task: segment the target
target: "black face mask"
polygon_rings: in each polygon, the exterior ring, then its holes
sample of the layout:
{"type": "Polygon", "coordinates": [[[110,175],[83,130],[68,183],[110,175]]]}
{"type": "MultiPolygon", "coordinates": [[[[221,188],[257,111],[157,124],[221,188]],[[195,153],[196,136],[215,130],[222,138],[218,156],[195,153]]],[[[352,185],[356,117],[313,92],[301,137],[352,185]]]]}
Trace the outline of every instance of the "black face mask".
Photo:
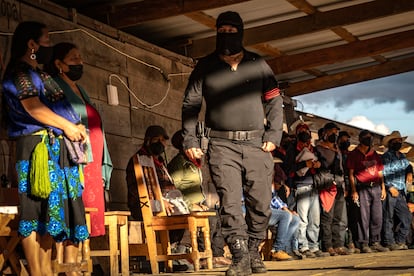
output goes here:
{"type": "Polygon", "coordinates": [[[360,140],[361,144],[362,144],[369,147],[370,145],[371,147],[372,141],[372,137],[362,137],[360,140]]]}
{"type": "Polygon", "coordinates": [[[402,143],[398,142],[394,142],[390,144],[389,147],[391,150],[395,151],[399,151],[401,149],[402,145],[402,143]]]}
{"type": "Polygon", "coordinates": [[[149,146],[149,148],[152,154],[155,155],[159,155],[163,153],[165,149],[164,145],[160,142],[155,142],[157,143],[151,143],[149,146]]]}
{"type": "Polygon", "coordinates": [[[332,133],[334,134],[332,134],[328,136],[326,137],[328,138],[326,138],[328,142],[333,143],[335,143],[337,138],[336,134],[332,133]]]}
{"type": "Polygon", "coordinates": [[[340,142],[339,145],[340,150],[344,151],[348,149],[350,145],[350,142],[348,141],[343,141],[345,142],[340,142]]]}
{"type": "Polygon", "coordinates": [[[242,33],[238,32],[236,33],[217,33],[216,42],[216,51],[220,54],[229,56],[232,55],[236,54],[242,51],[243,47],[242,42],[242,33]]]}
{"type": "Polygon", "coordinates": [[[68,65],[69,69],[69,71],[64,73],[66,76],[73,81],[77,81],[78,80],[82,77],[83,71],[83,65],[81,64],[77,64],[79,65],[68,65]]]}
{"type": "Polygon", "coordinates": [[[299,132],[297,135],[298,140],[304,143],[309,141],[311,139],[311,135],[307,132],[299,132]]]}
{"type": "Polygon", "coordinates": [[[36,53],[36,59],[39,64],[48,64],[52,60],[53,52],[53,47],[49,47],[41,46],[41,44],[37,52],[36,53]]]}

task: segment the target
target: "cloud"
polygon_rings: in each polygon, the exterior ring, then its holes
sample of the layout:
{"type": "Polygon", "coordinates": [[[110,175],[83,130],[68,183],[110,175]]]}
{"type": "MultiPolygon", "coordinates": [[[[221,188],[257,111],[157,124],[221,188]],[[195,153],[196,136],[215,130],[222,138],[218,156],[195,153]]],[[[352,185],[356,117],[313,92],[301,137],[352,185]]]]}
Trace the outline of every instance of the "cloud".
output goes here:
{"type": "Polygon", "coordinates": [[[354,84],[335,88],[326,90],[323,91],[323,96],[318,92],[305,95],[298,97],[302,100],[310,104],[320,104],[323,102],[334,102],[335,107],[342,108],[352,104],[357,101],[372,100],[375,104],[388,103],[394,103],[400,101],[404,103],[404,110],[407,112],[414,112],[414,93],[412,93],[414,85],[414,72],[407,72],[409,73],[400,74],[388,77],[373,80],[354,84]]]}
{"type": "Polygon", "coordinates": [[[378,125],[375,124],[366,117],[364,116],[354,116],[352,119],[346,122],[348,124],[362,129],[366,129],[374,132],[380,134],[385,135],[390,133],[389,129],[386,125],[382,124],[378,124],[378,125]]]}

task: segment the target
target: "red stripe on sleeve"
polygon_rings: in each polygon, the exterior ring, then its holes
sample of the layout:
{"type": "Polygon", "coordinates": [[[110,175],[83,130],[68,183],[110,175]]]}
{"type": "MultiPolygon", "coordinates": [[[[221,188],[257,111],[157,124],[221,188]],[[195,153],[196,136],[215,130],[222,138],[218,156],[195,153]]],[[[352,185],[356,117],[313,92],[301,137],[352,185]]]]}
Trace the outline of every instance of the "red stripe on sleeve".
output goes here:
{"type": "Polygon", "coordinates": [[[264,95],[264,100],[267,101],[271,99],[275,98],[275,97],[280,95],[280,91],[279,88],[275,88],[271,90],[266,92],[264,95]]]}

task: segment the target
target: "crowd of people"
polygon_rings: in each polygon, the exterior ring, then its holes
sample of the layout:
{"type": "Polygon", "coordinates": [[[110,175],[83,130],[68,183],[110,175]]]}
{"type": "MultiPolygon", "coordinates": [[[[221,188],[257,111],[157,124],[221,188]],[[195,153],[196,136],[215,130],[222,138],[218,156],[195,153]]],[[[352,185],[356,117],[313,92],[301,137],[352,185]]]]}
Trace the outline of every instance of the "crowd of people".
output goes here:
{"type": "Polygon", "coordinates": [[[296,124],[294,135],[284,133],[280,147],[273,153],[277,160],[275,167],[275,195],[271,207],[274,212],[270,220],[270,226],[274,225],[274,221],[280,221],[280,215],[274,211],[283,208],[290,213],[285,222],[279,222],[282,227],[282,234],[290,239],[281,249],[278,236],[281,231],[278,231],[272,252],[273,259],[280,261],[284,260],[342,255],[357,253],[385,252],[391,250],[407,250],[410,238],[412,215],[408,207],[409,201],[407,186],[412,183],[413,168],[405,156],[400,150],[405,139],[397,130],[383,138],[382,143],[388,150],[381,156],[374,149],[372,132],[363,129],[358,136],[359,144],[350,152],[350,136],[348,132],[340,130],[334,122],[328,122],[319,132],[319,139],[312,144],[309,125],[304,122],[296,124]],[[284,224],[288,224],[289,234],[285,234],[284,224]],[[291,219],[292,215],[298,217],[300,223],[296,223],[297,218],[291,219]],[[282,197],[286,201],[278,204],[282,197]],[[291,245],[297,244],[297,248],[291,245]]]}

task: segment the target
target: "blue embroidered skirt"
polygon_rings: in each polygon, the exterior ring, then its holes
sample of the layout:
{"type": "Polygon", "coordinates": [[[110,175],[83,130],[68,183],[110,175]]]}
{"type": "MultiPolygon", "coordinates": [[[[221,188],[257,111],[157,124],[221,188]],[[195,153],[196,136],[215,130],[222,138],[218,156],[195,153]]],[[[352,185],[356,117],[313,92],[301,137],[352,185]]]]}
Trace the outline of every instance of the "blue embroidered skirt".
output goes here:
{"type": "Polygon", "coordinates": [[[16,167],[17,173],[20,204],[20,211],[19,234],[26,238],[34,231],[42,235],[49,233],[58,243],[65,240],[70,240],[75,243],[80,242],[88,238],[89,234],[86,226],[84,205],[82,199],[82,195],[83,189],[78,166],[73,164],[69,161],[65,144],[61,139],[55,138],[53,143],[49,143],[48,139],[46,139],[49,156],[48,166],[51,185],[51,191],[50,195],[47,199],[43,199],[32,196],[31,193],[29,174],[31,163],[31,155],[35,147],[41,140],[41,135],[33,135],[18,137],[16,146],[16,167]]]}

